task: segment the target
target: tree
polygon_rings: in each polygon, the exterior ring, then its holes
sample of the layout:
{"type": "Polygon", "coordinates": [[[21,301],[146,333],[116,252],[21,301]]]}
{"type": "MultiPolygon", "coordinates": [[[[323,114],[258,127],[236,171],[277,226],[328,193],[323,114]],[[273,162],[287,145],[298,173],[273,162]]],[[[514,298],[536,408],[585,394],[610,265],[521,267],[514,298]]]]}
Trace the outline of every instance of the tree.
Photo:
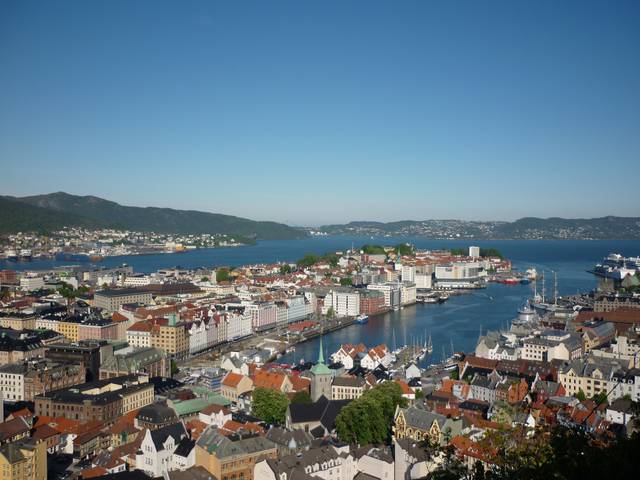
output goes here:
{"type": "Polygon", "coordinates": [[[216,281],[219,282],[229,281],[230,276],[229,275],[229,270],[225,268],[223,269],[218,269],[216,272],[216,281]]]}
{"type": "Polygon", "coordinates": [[[329,307],[326,314],[327,318],[332,319],[336,316],[335,311],[333,307],[329,307]]]}
{"type": "Polygon", "coordinates": [[[290,274],[292,271],[291,265],[287,264],[284,264],[280,266],[280,274],[284,275],[286,274],[290,274]]]}
{"type": "Polygon", "coordinates": [[[259,387],[252,392],[252,412],[254,416],[270,424],[282,424],[285,420],[286,412],[289,401],[286,395],[282,392],[278,390],[259,387]]]}
{"type": "Polygon", "coordinates": [[[340,278],[340,285],[345,286],[351,286],[353,282],[351,277],[342,277],[344,278],[340,278]]]}
{"type": "Polygon", "coordinates": [[[297,261],[297,265],[300,267],[310,267],[314,265],[320,261],[320,257],[314,254],[306,254],[303,258],[297,261]]]}
{"type": "Polygon", "coordinates": [[[359,398],[353,401],[343,408],[336,419],[336,428],[338,436],[342,441],[361,444],[371,443],[375,444],[386,443],[391,437],[391,428],[397,406],[406,407],[407,401],[402,395],[402,390],[397,383],[388,381],[380,384],[367,391],[359,398]]]}
{"type": "Polygon", "coordinates": [[[291,401],[292,404],[309,404],[313,403],[309,393],[306,391],[302,390],[295,393],[292,398],[291,401]]]}
{"type": "Polygon", "coordinates": [[[205,276],[201,278],[201,282],[209,282],[209,277],[205,276]]]}
{"type": "Polygon", "coordinates": [[[582,389],[581,388],[575,396],[578,400],[582,401],[586,400],[586,395],[582,389]]]}
{"type": "Polygon", "coordinates": [[[399,255],[404,256],[413,256],[414,254],[414,249],[411,245],[404,243],[403,244],[399,244],[395,246],[395,250],[399,255]]]}
{"type": "Polygon", "coordinates": [[[600,405],[608,402],[608,398],[606,393],[605,391],[601,391],[600,393],[594,395],[592,398],[596,403],[598,405],[600,405]]]}
{"type": "Polygon", "coordinates": [[[175,360],[173,359],[171,359],[170,366],[171,371],[171,375],[172,377],[176,375],[179,371],[179,369],[175,360]]]}
{"type": "Polygon", "coordinates": [[[386,255],[386,251],[385,250],[382,246],[378,245],[372,245],[366,244],[361,247],[361,251],[366,254],[374,255],[375,254],[382,254],[386,255]]]}

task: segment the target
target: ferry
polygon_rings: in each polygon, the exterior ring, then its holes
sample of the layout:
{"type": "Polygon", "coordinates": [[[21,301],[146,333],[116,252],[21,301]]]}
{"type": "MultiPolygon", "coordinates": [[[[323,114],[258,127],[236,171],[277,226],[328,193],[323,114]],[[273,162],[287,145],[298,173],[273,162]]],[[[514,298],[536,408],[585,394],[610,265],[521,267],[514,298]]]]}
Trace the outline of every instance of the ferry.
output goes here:
{"type": "Polygon", "coordinates": [[[5,258],[8,260],[14,261],[18,260],[18,255],[16,251],[12,249],[8,249],[6,250],[5,251],[5,258]]]}
{"type": "Polygon", "coordinates": [[[624,257],[621,255],[616,253],[612,253],[605,258],[601,263],[596,264],[590,272],[598,276],[615,280],[622,280],[628,275],[633,275],[640,270],[640,257],[624,257]]]}
{"type": "Polygon", "coordinates": [[[364,324],[368,323],[369,317],[368,315],[363,314],[356,317],[356,323],[359,324],[364,324]]]}
{"type": "Polygon", "coordinates": [[[20,252],[20,258],[23,260],[31,260],[32,258],[32,251],[29,249],[22,249],[20,252]]]}

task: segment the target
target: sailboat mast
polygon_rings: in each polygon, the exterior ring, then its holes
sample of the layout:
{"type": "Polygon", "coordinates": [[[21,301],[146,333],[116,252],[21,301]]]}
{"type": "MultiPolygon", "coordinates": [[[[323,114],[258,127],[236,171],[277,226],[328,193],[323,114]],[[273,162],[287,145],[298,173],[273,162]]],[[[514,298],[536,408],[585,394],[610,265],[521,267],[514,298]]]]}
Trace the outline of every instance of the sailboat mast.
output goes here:
{"type": "Polygon", "coordinates": [[[557,304],[558,291],[557,288],[557,274],[554,270],[554,304],[558,305],[557,304]]]}
{"type": "Polygon", "coordinates": [[[546,299],[546,295],[545,278],[545,274],[543,269],[542,276],[542,303],[545,303],[546,299]]]}

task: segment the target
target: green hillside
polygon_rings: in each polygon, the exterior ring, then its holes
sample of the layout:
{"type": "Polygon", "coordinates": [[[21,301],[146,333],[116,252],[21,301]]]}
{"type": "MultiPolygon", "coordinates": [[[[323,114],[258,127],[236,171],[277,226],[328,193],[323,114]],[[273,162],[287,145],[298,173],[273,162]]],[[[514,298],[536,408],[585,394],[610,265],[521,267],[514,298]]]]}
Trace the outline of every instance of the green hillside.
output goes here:
{"type": "Polygon", "coordinates": [[[233,216],[197,211],[150,207],[134,207],[126,206],[94,196],[76,196],[61,192],[50,194],[10,199],[24,206],[33,208],[42,215],[43,226],[39,227],[39,221],[20,215],[11,215],[12,220],[2,227],[6,231],[27,230],[34,228],[47,229],[78,225],[114,227],[138,231],[152,231],[160,233],[193,234],[205,233],[216,234],[227,234],[260,239],[283,239],[304,237],[306,233],[298,229],[274,222],[261,222],[233,216]]]}

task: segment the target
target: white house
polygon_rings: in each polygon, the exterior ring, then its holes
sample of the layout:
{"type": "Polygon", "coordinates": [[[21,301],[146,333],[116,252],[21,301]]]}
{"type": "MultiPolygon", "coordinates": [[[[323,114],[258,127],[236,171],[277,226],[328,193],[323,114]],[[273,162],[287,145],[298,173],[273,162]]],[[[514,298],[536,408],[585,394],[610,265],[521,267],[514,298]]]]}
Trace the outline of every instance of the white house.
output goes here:
{"type": "Polygon", "coordinates": [[[206,407],[199,412],[199,420],[209,425],[214,425],[220,428],[228,421],[232,420],[232,412],[228,409],[219,405],[213,404],[206,407]]]}
{"type": "Polygon", "coordinates": [[[144,471],[152,477],[158,477],[176,469],[173,460],[174,452],[183,439],[188,439],[188,435],[183,423],[179,422],[154,430],[146,430],[145,435],[140,446],[140,453],[136,455],[136,464],[137,468],[144,471]]]}

